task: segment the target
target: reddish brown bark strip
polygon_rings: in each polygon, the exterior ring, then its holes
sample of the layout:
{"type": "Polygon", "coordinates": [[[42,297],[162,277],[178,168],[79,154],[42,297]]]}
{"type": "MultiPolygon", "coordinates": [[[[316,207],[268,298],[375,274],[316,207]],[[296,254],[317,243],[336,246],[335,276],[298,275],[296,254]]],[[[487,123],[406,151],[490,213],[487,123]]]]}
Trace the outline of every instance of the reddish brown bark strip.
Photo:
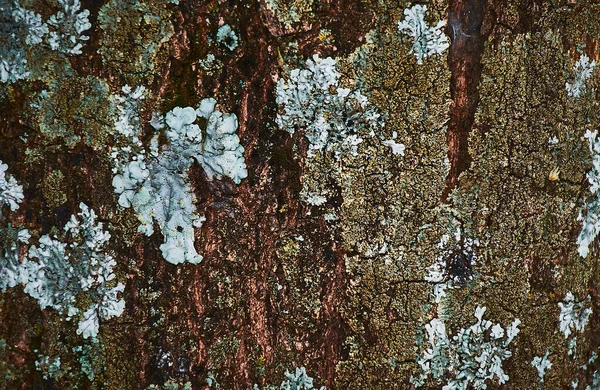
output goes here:
{"type": "Polygon", "coordinates": [[[456,186],[460,174],[470,167],[471,160],[468,149],[468,137],[473,126],[475,113],[479,100],[478,86],[481,77],[482,67],[481,61],[484,49],[484,44],[488,35],[481,32],[487,6],[486,0],[451,0],[449,4],[448,24],[447,31],[451,39],[448,58],[449,66],[451,73],[451,97],[454,103],[450,112],[450,120],[447,133],[448,155],[451,166],[446,181],[446,187],[442,195],[442,200],[446,201],[449,194],[456,186]]]}

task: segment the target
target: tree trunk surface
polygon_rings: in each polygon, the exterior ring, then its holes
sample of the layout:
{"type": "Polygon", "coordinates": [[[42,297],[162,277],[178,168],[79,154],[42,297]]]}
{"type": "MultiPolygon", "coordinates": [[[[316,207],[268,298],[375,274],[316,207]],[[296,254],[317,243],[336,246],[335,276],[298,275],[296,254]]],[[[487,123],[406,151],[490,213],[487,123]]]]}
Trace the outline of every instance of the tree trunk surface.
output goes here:
{"type": "MultiPolygon", "coordinates": [[[[414,3],[382,0],[270,0],[254,1],[82,0],[81,9],[89,10],[89,40],[82,40],[81,54],[64,55],[44,43],[25,47],[29,76],[0,84],[0,159],[23,189],[23,200],[14,211],[5,203],[0,224],[27,229],[32,237],[19,250],[20,262],[34,261],[31,250],[44,235],[64,237],[63,228],[84,203],[95,211],[111,239],[106,250],[115,259],[113,284],[122,283],[123,314],[99,321],[98,336],[86,338],[76,332],[78,320],[52,307],[42,308],[21,283],[0,294],[0,389],[250,389],[284,388],[285,373],[304,367],[318,389],[413,389],[420,374],[428,376],[420,388],[439,389],[468,370],[450,357],[438,378],[424,367],[434,322],[443,321],[451,351],[463,351],[452,337],[476,324],[476,309],[486,307],[484,318],[503,327],[502,341],[515,318],[521,321],[499,364],[508,378],[495,374],[480,383],[472,379],[465,388],[516,389],[600,389],[600,298],[597,242],[585,258],[578,253],[581,217],[596,195],[586,175],[593,169],[594,153],[583,135],[600,127],[598,66],[593,68],[579,96],[571,96],[565,86],[577,78],[576,62],[585,55],[592,61],[599,59],[600,6],[583,1],[433,0],[427,4],[426,25],[446,21],[440,31],[448,37],[449,49],[418,61],[412,37],[397,27],[414,3]],[[194,230],[194,248],[204,259],[198,264],[170,264],[160,251],[165,237],[155,221],[153,235],[141,234],[135,209],[119,206],[111,148],[117,145],[115,98],[125,85],[146,88],[139,109],[142,145],[148,149],[153,135],[152,118],[178,107],[197,107],[203,98],[214,97],[221,112],[235,114],[248,175],[237,184],[228,177],[211,177],[196,160],[187,173],[197,212],[207,219],[194,230]],[[305,126],[296,124],[294,134],[284,131],[276,119],[284,113],[276,88],[315,55],[335,58],[341,86],[360,91],[382,119],[373,132],[358,130],[357,154],[313,149],[305,126]],[[561,327],[569,295],[574,296],[576,320],[568,336],[561,327]],[[239,40],[231,51],[216,35],[223,25],[229,24],[239,40]],[[547,354],[551,365],[541,377],[532,361],[547,354]],[[406,146],[402,155],[382,141],[393,140],[406,146]],[[433,281],[430,271],[437,266],[443,276],[433,281]],[[322,202],[306,200],[311,192],[324,197],[322,202]],[[444,285],[446,295],[438,299],[435,290],[444,285]]],[[[55,0],[20,0],[19,6],[37,12],[45,21],[61,7],[55,0]]],[[[78,294],[75,305],[87,308],[86,293],[78,294]]],[[[490,327],[480,336],[492,344],[494,330],[490,327]]],[[[0,0],[7,16],[16,3],[0,0]]],[[[164,132],[158,138],[160,151],[169,143],[164,132]]]]}

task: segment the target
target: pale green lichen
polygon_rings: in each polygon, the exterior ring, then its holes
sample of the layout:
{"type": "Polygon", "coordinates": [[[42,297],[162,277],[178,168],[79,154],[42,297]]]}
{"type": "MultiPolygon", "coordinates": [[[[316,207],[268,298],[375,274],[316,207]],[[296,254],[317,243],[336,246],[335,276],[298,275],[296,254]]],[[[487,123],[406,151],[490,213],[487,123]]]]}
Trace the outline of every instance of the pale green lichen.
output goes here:
{"type": "Polygon", "coordinates": [[[78,219],[74,214],[64,228],[64,238],[75,240],[69,243],[44,235],[39,240],[39,244],[30,247],[28,253],[29,258],[25,258],[19,265],[20,275],[19,282],[23,283],[25,292],[35,299],[42,309],[50,307],[62,313],[69,321],[73,316],[80,319],[77,332],[86,338],[98,336],[100,318],[105,320],[122,315],[125,303],[117,296],[124,291],[124,284],[111,282],[116,277],[112,269],[117,264],[110,254],[104,253],[110,237],[109,233],[103,230],[103,223],[97,223],[95,213],[82,203],[78,219]],[[76,305],[76,300],[80,294],[85,294],[91,303],[83,310],[76,305]]]}
{"type": "Polygon", "coordinates": [[[430,375],[437,385],[444,384],[443,390],[486,389],[489,383],[496,380],[500,384],[506,383],[509,379],[503,368],[503,361],[513,356],[508,347],[519,332],[520,319],[515,319],[512,324],[504,328],[499,324],[492,326],[492,322],[482,319],[487,308],[478,306],[475,311],[477,322],[469,327],[459,330],[456,335],[449,337],[446,332],[446,326],[442,320],[435,318],[425,325],[428,343],[425,347],[421,357],[418,362],[423,372],[417,377],[411,377],[411,381],[417,388],[424,385],[430,375]]]}
{"type": "Polygon", "coordinates": [[[67,201],[67,185],[65,175],[59,170],[52,170],[45,176],[41,186],[43,196],[45,201],[50,209],[54,209],[66,203],[67,201]]]}
{"type": "Polygon", "coordinates": [[[112,153],[116,165],[113,186],[119,197],[119,205],[125,208],[133,207],[140,222],[137,230],[149,236],[154,232],[153,221],[157,222],[164,237],[164,242],[161,246],[163,257],[172,264],[187,262],[197,265],[203,258],[197,253],[194,244],[194,228],[200,228],[205,218],[197,214],[195,203],[195,196],[190,186],[188,173],[194,160],[202,165],[209,179],[220,179],[224,176],[230,177],[236,185],[248,175],[243,154],[244,150],[237,135],[237,118],[235,114],[228,113],[224,114],[215,109],[216,100],[208,98],[201,101],[197,110],[191,107],[176,107],[161,118],[152,122],[158,131],[166,128],[164,132],[170,143],[159,149],[157,143],[153,144],[148,152],[141,146],[136,131],[129,130],[132,144],[112,153]],[[196,122],[197,117],[205,120],[204,141],[202,131],[196,122]],[[133,149],[139,150],[137,154],[132,153],[133,149]]]}
{"type": "Polygon", "coordinates": [[[313,6],[314,0],[267,0],[265,3],[267,8],[283,26],[285,30],[290,30],[295,25],[312,16],[313,6]]]}
{"type": "MultiPolygon", "coordinates": [[[[346,258],[345,267],[350,283],[347,300],[341,305],[341,312],[355,337],[349,336],[344,344],[349,353],[336,366],[336,386],[349,389],[383,388],[389,385],[384,378],[405,378],[393,385],[401,388],[409,386],[407,380],[415,366],[406,362],[414,361],[413,349],[416,341],[414,330],[423,316],[432,286],[423,278],[423,270],[444,252],[435,246],[443,234],[447,234],[447,213],[437,208],[449,165],[445,162],[447,153],[446,132],[449,93],[447,88],[450,74],[443,62],[425,62],[421,66],[411,57],[395,26],[379,27],[370,34],[367,47],[351,56],[354,66],[348,66],[345,59],[339,59],[343,84],[348,74],[358,78],[349,82],[361,86],[373,107],[379,107],[386,116],[385,127],[379,128],[373,136],[366,134],[356,157],[350,155],[342,159],[341,169],[318,156],[312,160],[302,181],[306,183],[327,183],[326,187],[339,186],[337,197],[344,200],[334,211],[338,219],[335,224],[345,250],[355,254],[346,258]],[[393,154],[385,140],[394,140],[405,145],[403,158],[393,154]],[[361,52],[370,54],[362,57],[361,52]]],[[[402,10],[396,10],[400,14],[391,18],[400,19],[402,10]]],[[[391,10],[380,10],[389,14],[391,10]]]]}

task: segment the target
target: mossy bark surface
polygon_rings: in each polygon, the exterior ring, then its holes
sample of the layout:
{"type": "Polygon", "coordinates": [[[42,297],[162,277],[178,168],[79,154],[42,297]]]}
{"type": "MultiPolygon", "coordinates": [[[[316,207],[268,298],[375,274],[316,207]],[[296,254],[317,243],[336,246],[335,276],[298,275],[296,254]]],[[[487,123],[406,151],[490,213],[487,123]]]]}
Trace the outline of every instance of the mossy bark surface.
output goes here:
{"type": "MultiPolygon", "coordinates": [[[[588,362],[593,353],[600,353],[600,253],[596,242],[586,258],[579,257],[576,241],[582,225],[576,216],[591,195],[586,177],[592,162],[584,132],[600,128],[599,77],[596,68],[580,98],[568,97],[564,86],[574,78],[573,65],[582,54],[598,59],[600,7],[588,2],[554,1],[435,0],[428,3],[428,24],[446,19],[450,50],[418,63],[411,51],[412,39],[397,30],[409,2],[350,0],[335,1],[291,0],[235,1],[87,0],[81,6],[90,10],[91,29],[81,55],[67,58],[43,51],[30,53],[31,78],[0,86],[0,159],[23,187],[25,198],[17,211],[6,214],[11,224],[29,228],[34,243],[43,234],[57,234],[83,201],[95,210],[111,234],[118,280],[125,284],[125,314],[101,324],[97,341],[83,340],[75,325],[50,308],[43,310],[18,286],[0,294],[0,389],[102,389],[193,388],[248,389],[281,383],[285,370],[303,366],[318,385],[333,389],[411,389],[410,377],[419,375],[425,325],[433,318],[444,317],[450,335],[472,324],[476,306],[487,306],[486,318],[506,326],[516,317],[523,322],[503,366],[510,379],[504,386],[489,380],[488,389],[566,389],[577,379],[579,390],[592,385],[594,372],[600,372],[600,361],[588,362]],[[144,144],[150,143],[152,112],[164,113],[176,106],[196,106],[204,97],[214,97],[225,112],[236,113],[249,176],[236,186],[230,179],[209,180],[199,164],[194,163],[189,174],[199,210],[208,220],[195,233],[195,248],[204,258],[200,264],[171,265],[162,258],[160,233],[148,237],[138,232],[135,212],[119,207],[112,185],[113,108],[110,97],[126,85],[145,86],[149,93],[141,105],[144,144]],[[276,82],[313,55],[336,57],[344,85],[359,86],[386,119],[379,135],[405,144],[405,156],[395,155],[375,137],[363,139],[356,155],[336,160],[321,154],[307,158],[308,142],[299,128],[293,136],[277,128],[276,82]],[[467,264],[468,281],[449,290],[443,305],[435,303],[426,270],[450,249],[439,245],[444,236],[457,232],[476,241],[477,262],[467,264]],[[569,357],[567,342],[559,328],[560,303],[569,291],[593,309],[587,328],[577,335],[577,353],[569,357]],[[239,37],[239,46],[232,51],[215,41],[216,30],[227,22],[239,37]],[[40,355],[61,358],[61,374],[52,378],[35,368],[40,355]],[[552,364],[542,386],[531,360],[549,350],[552,364]],[[327,191],[327,203],[314,207],[300,200],[303,188],[327,191]],[[215,56],[211,66],[203,65],[208,55],[215,56]],[[38,104],[42,89],[49,95],[38,104]],[[548,175],[558,167],[559,178],[548,175]]],[[[52,13],[52,1],[30,0],[21,3],[43,15],[52,13]]],[[[422,388],[442,388],[432,380],[422,388]]]]}

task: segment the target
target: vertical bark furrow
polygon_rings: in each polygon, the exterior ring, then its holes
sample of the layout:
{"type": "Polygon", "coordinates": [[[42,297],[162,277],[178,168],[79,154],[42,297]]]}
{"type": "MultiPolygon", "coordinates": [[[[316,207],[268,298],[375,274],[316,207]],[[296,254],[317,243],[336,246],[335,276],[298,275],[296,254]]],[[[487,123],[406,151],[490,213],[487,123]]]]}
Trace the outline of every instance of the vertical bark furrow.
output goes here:
{"type": "Polygon", "coordinates": [[[478,86],[481,77],[482,67],[481,61],[484,49],[484,44],[488,35],[483,33],[482,29],[487,5],[485,0],[451,0],[449,6],[448,25],[447,29],[451,39],[448,58],[451,75],[450,88],[453,105],[451,109],[449,126],[447,131],[448,153],[450,164],[450,170],[446,179],[446,187],[441,198],[445,201],[450,193],[456,186],[460,174],[469,168],[471,161],[468,149],[468,137],[473,126],[476,109],[479,102],[478,86]]]}

